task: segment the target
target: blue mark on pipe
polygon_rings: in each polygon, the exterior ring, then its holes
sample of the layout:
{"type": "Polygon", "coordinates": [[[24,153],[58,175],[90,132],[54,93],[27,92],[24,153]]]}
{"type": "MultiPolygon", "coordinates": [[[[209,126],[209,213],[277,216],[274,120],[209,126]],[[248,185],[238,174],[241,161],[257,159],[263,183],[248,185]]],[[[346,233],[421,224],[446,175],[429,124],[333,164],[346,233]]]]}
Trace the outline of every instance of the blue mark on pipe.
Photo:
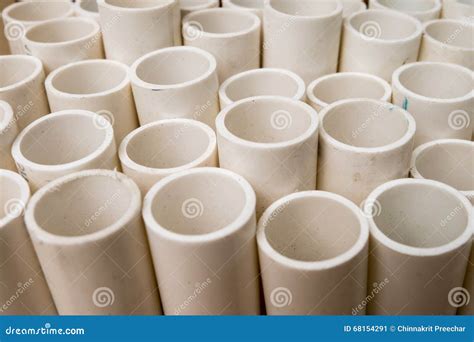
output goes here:
{"type": "Polygon", "coordinates": [[[402,107],[405,111],[406,110],[408,109],[408,100],[405,96],[402,107]]]}

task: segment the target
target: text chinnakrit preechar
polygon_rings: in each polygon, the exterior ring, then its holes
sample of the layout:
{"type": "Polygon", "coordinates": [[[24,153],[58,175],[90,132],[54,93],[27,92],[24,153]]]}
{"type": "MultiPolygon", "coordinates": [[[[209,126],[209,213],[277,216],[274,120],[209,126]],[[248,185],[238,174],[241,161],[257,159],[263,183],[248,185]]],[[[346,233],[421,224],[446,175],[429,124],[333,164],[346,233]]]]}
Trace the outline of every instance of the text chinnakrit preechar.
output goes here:
{"type": "Polygon", "coordinates": [[[397,331],[400,332],[444,332],[448,333],[459,332],[465,332],[465,327],[461,326],[437,326],[439,325],[431,326],[409,326],[401,325],[397,327],[397,331]]]}

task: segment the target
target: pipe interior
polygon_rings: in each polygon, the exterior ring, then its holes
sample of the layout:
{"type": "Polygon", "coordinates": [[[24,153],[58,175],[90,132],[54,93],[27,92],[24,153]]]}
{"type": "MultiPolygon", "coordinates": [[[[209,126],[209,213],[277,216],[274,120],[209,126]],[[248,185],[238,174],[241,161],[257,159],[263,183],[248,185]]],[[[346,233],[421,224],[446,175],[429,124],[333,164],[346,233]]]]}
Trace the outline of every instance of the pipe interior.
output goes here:
{"type": "Polygon", "coordinates": [[[105,0],[105,4],[106,3],[112,6],[124,8],[138,9],[143,8],[151,8],[158,7],[170,4],[172,0],[132,0],[134,1],[126,0],[105,0]]]}
{"type": "Polygon", "coordinates": [[[48,120],[41,121],[34,125],[23,137],[20,144],[20,149],[24,157],[28,160],[35,163],[45,165],[58,165],[68,163],[82,159],[94,152],[100,147],[106,138],[106,134],[107,130],[99,128],[92,117],[71,113],[66,115],[51,116],[48,120]]]}
{"type": "Polygon", "coordinates": [[[275,10],[289,15],[298,16],[325,16],[330,15],[334,13],[338,7],[338,3],[335,1],[325,1],[303,0],[298,1],[276,0],[270,0],[270,4],[275,10]]]}
{"type": "Polygon", "coordinates": [[[259,101],[257,100],[241,104],[229,110],[225,118],[224,124],[229,131],[234,135],[245,140],[258,143],[277,143],[289,141],[297,138],[309,130],[311,123],[311,115],[309,111],[291,102],[275,101],[259,101]]]}
{"type": "Polygon", "coordinates": [[[440,99],[450,99],[462,97],[472,92],[474,85],[471,73],[447,64],[430,64],[421,63],[415,64],[410,67],[403,70],[399,75],[399,80],[402,86],[414,93],[422,96],[440,99]]]}
{"type": "Polygon", "coordinates": [[[234,179],[227,175],[221,174],[194,173],[176,179],[166,185],[157,193],[152,202],[151,207],[152,215],[159,225],[172,232],[185,235],[197,235],[211,233],[224,228],[236,220],[242,212],[247,201],[246,194],[240,184],[234,179]]]}
{"type": "Polygon", "coordinates": [[[193,15],[192,20],[194,24],[205,32],[215,34],[225,34],[241,32],[248,30],[254,26],[256,19],[243,12],[231,11],[217,10],[213,11],[197,12],[193,15]]]}
{"type": "Polygon", "coordinates": [[[94,33],[96,28],[92,22],[73,20],[63,20],[56,22],[50,22],[37,27],[33,28],[26,34],[26,38],[33,42],[44,43],[58,43],[72,41],[86,37],[94,33]]]}
{"type": "Polygon", "coordinates": [[[1,188],[0,195],[0,220],[4,219],[8,215],[10,204],[13,208],[12,202],[14,204],[17,202],[14,200],[18,200],[18,204],[20,204],[23,196],[20,185],[11,178],[4,175],[0,175],[0,190],[1,188]]]}
{"type": "Polygon", "coordinates": [[[202,76],[209,71],[211,64],[207,57],[194,51],[186,50],[168,50],[152,56],[144,60],[137,66],[136,71],[138,77],[143,81],[151,84],[162,85],[173,85],[192,81],[202,76]]]}
{"type": "Polygon", "coordinates": [[[372,78],[360,76],[337,74],[335,76],[326,78],[317,83],[313,89],[313,95],[318,99],[327,104],[330,104],[339,100],[355,98],[360,98],[381,99],[385,94],[385,89],[383,85],[372,78]]]}
{"type": "Polygon", "coordinates": [[[356,31],[374,38],[385,40],[396,40],[409,38],[411,36],[418,30],[418,27],[415,23],[415,21],[398,14],[395,12],[393,13],[389,11],[379,11],[375,12],[371,11],[363,11],[352,17],[349,23],[356,31]]]}
{"type": "Polygon", "coordinates": [[[298,91],[298,83],[290,76],[286,74],[277,72],[260,72],[256,73],[250,73],[235,79],[227,85],[225,92],[229,99],[235,102],[239,100],[254,96],[271,95],[287,97],[291,98],[295,96],[298,91]]]}
{"type": "Polygon", "coordinates": [[[27,78],[31,76],[37,70],[38,66],[33,60],[25,58],[18,58],[12,57],[10,58],[0,58],[0,88],[7,87],[15,84],[22,81],[27,78]]]}
{"type": "Polygon", "coordinates": [[[134,136],[129,142],[126,150],[129,158],[138,164],[149,168],[164,169],[179,167],[191,163],[203,155],[208,149],[210,142],[208,134],[200,127],[184,123],[173,123],[171,124],[150,126],[134,136]]]}
{"type": "Polygon", "coordinates": [[[440,143],[427,148],[420,153],[415,162],[415,166],[419,173],[425,178],[439,181],[449,185],[461,191],[474,191],[474,143],[470,144],[440,143]]]}
{"type": "Polygon", "coordinates": [[[409,126],[409,122],[402,109],[387,103],[379,102],[351,102],[343,103],[329,110],[322,120],[322,124],[327,134],[338,141],[351,146],[365,148],[372,148],[385,146],[397,142],[407,133],[409,126]]]}
{"type": "Polygon", "coordinates": [[[278,253],[295,260],[311,262],[322,261],[336,257],[348,251],[357,241],[361,233],[360,221],[355,213],[348,207],[333,199],[316,197],[307,197],[294,199],[283,204],[277,210],[266,223],[265,232],[268,242],[278,253]]]}
{"type": "Polygon", "coordinates": [[[85,95],[99,93],[113,89],[118,86],[128,78],[127,69],[116,64],[105,62],[92,63],[88,62],[68,66],[68,67],[61,70],[54,75],[51,81],[52,86],[59,91],[66,93],[78,95],[85,95]]]}
{"type": "Polygon", "coordinates": [[[53,191],[45,193],[37,203],[34,213],[34,217],[38,225],[45,231],[58,236],[83,236],[103,230],[118,221],[130,207],[133,196],[128,187],[121,181],[109,176],[95,175],[80,178],[61,184],[53,191]]]}
{"type": "Polygon", "coordinates": [[[80,7],[84,10],[90,12],[98,13],[98,8],[97,1],[95,0],[82,0],[80,3],[80,7]]]}
{"type": "Polygon", "coordinates": [[[415,12],[428,11],[434,9],[437,3],[435,0],[415,0],[417,1],[409,0],[377,0],[381,5],[391,9],[397,10],[405,12],[415,12]]]}
{"type": "Polygon", "coordinates": [[[57,18],[66,16],[71,10],[71,4],[68,2],[48,1],[43,2],[25,2],[20,6],[15,7],[8,12],[8,15],[12,18],[19,21],[43,21],[57,18]]]}
{"type": "Polygon", "coordinates": [[[440,42],[446,44],[462,48],[473,49],[474,25],[468,25],[462,22],[442,21],[437,21],[427,25],[425,30],[427,35],[440,42]]]}
{"type": "Polygon", "coordinates": [[[263,9],[265,4],[265,0],[231,0],[229,1],[237,6],[247,8],[252,8],[263,9]]]}
{"type": "Polygon", "coordinates": [[[441,188],[426,184],[404,184],[389,189],[382,193],[376,200],[380,205],[381,210],[373,219],[379,230],[389,238],[397,242],[408,246],[420,248],[432,248],[442,246],[456,239],[466,230],[469,214],[463,204],[452,194],[441,188]]]}

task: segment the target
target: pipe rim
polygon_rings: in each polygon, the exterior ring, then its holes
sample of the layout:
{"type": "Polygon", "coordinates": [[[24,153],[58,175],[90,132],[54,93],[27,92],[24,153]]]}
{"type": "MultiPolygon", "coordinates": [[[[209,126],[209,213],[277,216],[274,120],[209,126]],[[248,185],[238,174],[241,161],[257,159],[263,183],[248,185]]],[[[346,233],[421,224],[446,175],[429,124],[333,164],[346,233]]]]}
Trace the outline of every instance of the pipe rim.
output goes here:
{"type": "Polygon", "coordinates": [[[144,221],[148,229],[166,240],[182,243],[195,244],[210,243],[227,238],[237,232],[255,217],[256,197],[254,190],[248,182],[241,176],[229,170],[213,167],[203,167],[186,170],[170,175],[159,181],[149,190],[144,199],[142,212],[144,221]],[[228,224],[215,231],[209,233],[192,235],[174,232],[162,226],[155,218],[152,212],[152,204],[158,192],[168,185],[181,178],[191,176],[197,174],[206,174],[209,176],[217,175],[227,177],[239,184],[245,195],[246,200],[243,208],[238,217],[228,224]]]}
{"type": "MultiPolygon", "coordinates": [[[[15,172],[8,170],[0,169],[0,179],[4,177],[13,182],[19,187],[20,194],[19,198],[11,198],[8,200],[15,199],[20,200],[20,205],[22,205],[24,210],[30,198],[31,192],[28,183],[22,176],[15,172]]],[[[7,215],[0,219],[0,230],[19,217],[7,215]]],[[[5,210],[5,208],[0,208],[0,210],[5,210]]]]}
{"type": "Polygon", "coordinates": [[[402,11],[398,9],[390,7],[387,6],[383,4],[378,0],[369,0],[371,1],[384,8],[384,9],[398,11],[404,13],[406,13],[412,15],[435,15],[436,13],[441,11],[442,7],[441,1],[439,0],[431,0],[431,4],[432,6],[430,9],[426,10],[406,11],[402,11]]]}
{"type": "Polygon", "coordinates": [[[40,240],[46,243],[54,245],[65,245],[70,246],[91,243],[95,243],[99,240],[104,239],[120,230],[131,222],[134,218],[140,214],[141,198],[141,194],[137,185],[128,177],[120,172],[101,169],[85,170],[66,175],[51,181],[43,186],[34,193],[27,206],[25,212],[25,222],[29,232],[34,235],[40,240]],[[130,205],[120,218],[112,224],[95,232],[83,235],[71,236],[64,236],[51,233],[40,227],[35,218],[35,210],[39,201],[47,194],[56,191],[65,184],[82,178],[91,177],[96,177],[98,176],[112,178],[128,188],[131,196],[130,205]]]}
{"type": "Polygon", "coordinates": [[[392,91],[390,84],[383,79],[377,76],[371,74],[358,72],[341,72],[339,73],[335,73],[323,76],[317,79],[310,83],[307,89],[307,96],[310,101],[314,103],[323,108],[330,104],[325,102],[316,96],[314,92],[316,87],[322,83],[329,79],[342,79],[346,77],[351,77],[373,81],[384,88],[384,93],[382,97],[377,100],[388,102],[390,102],[392,91]]]}
{"type": "MultiPolygon", "coordinates": [[[[414,150],[412,155],[410,169],[410,173],[414,179],[429,179],[434,180],[440,182],[439,180],[424,177],[417,167],[417,162],[419,157],[426,151],[432,148],[437,147],[443,145],[459,145],[466,146],[474,148],[474,142],[466,140],[456,139],[440,139],[425,143],[419,146],[414,150]]],[[[469,199],[474,204],[474,188],[471,190],[457,190],[469,199]]]]}
{"type": "Polygon", "coordinates": [[[97,36],[100,37],[101,35],[101,29],[99,24],[95,21],[89,18],[85,17],[68,17],[66,18],[59,18],[37,23],[27,28],[24,35],[23,39],[25,44],[44,47],[57,47],[69,45],[78,43],[83,42],[87,42],[97,36]],[[30,39],[28,36],[32,32],[43,29],[48,26],[60,23],[72,23],[75,22],[81,22],[85,24],[92,25],[92,30],[84,36],[77,38],[69,40],[57,42],[42,42],[30,39]]]}
{"type": "MultiPolygon", "coordinates": [[[[405,13],[393,10],[373,9],[367,9],[369,10],[356,12],[352,14],[345,20],[343,24],[345,29],[349,31],[356,36],[367,41],[371,43],[374,42],[378,44],[403,44],[417,39],[422,36],[423,30],[423,26],[419,20],[405,13]],[[407,37],[395,39],[382,39],[375,37],[370,37],[370,41],[365,38],[365,35],[355,28],[352,24],[352,20],[357,16],[367,15],[372,13],[379,14],[391,15],[410,22],[415,25],[415,30],[412,34],[407,37]]],[[[368,22],[367,20],[364,22],[368,22]]]]}
{"type": "Polygon", "coordinates": [[[45,115],[34,121],[21,131],[16,138],[12,146],[12,155],[15,161],[32,169],[42,171],[57,171],[66,172],[69,170],[73,170],[93,160],[104,153],[108,147],[114,144],[114,135],[112,125],[105,119],[101,121],[105,124],[105,128],[96,128],[105,130],[105,134],[104,139],[100,145],[91,153],[84,157],[67,163],[51,165],[37,163],[32,161],[25,157],[21,149],[21,144],[25,136],[34,128],[46,121],[53,120],[57,118],[72,115],[84,116],[93,121],[100,116],[93,112],[85,110],[63,110],[45,115]]]}
{"type": "Polygon", "coordinates": [[[290,268],[308,271],[319,271],[337,267],[348,262],[358,255],[365,247],[368,243],[369,237],[369,228],[368,223],[361,211],[354,203],[342,196],[337,194],[324,191],[313,190],[294,193],[281,198],[268,207],[260,217],[257,228],[257,239],[258,247],[262,249],[268,255],[274,260],[290,268]],[[329,259],[317,261],[303,261],[290,258],[280,253],[272,247],[267,238],[265,230],[267,222],[270,220],[274,211],[289,202],[300,198],[316,198],[329,199],[334,201],[349,209],[357,218],[360,224],[360,232],[356,241],[349,249],[335,257],[329,259]]]}
{"type": "Polygon", "coordinates": [[[396,150],[404,146],[414,139],[416,131],[416,122],[412,115],[407,111],[390,103],[372,99],[348,99],[335,102],[323,108],[320,113],[321,121],[320,134],[320,138],[326,141],[330,144],[342,150],[358,153],[374,154],[375,153],[384,153],[396,150]],[[394,142],[382,146],[374,147],[360,147],[347,144],[340,141],[331,136],[326,130],[324,126],[324,119],[330,112],[334,108],[350,103],[354,104],[368,102],[382,106],[386,106],[391,108],[395,108],[401,112],[407,121],[407,129],[404,135],[394,142]]]}
{"type": "Polygon", "coordinates": [[[440,98],[430,97],[415,93],[415,92],[407,88],[401,83],[400,78],[401,74],[407,70],[411,69],[415,69],[420,66],[427,66],[427,65],[444,67],[445,68],[450,68],[464,73],[472,78],[472,71],[464,66],[459,65],[450,63],[421,61],[422,62],[417,62],[406,64],[402,66],[395,70],[392,76],[392,87],[395,89],[399,89],[402,93],[414,98],[419,101],[427,101],[434,102],[440,104],[450,104],[459,102],[466,101],[474,97],[474,90],[472,90],[466,94],[462,96],[454,98],[440,98]]]}
{"type": "MultiPolygon", "coordinates": [[[[310,21],[316,19],[326,19],[339,16],[342,18],[343,8],[342,3],[339,1],[335,2],[336,8],[331,12],[327,14],[321,15],[294,15],[285,13],[278,10],[274,8],[272,4],[274,0],[269,0],[264,7],[264,11],[268,11],[276,15],[287,18],[292,18],[289,20],[305,20],[310,21]]],[[[325,1],[329,3],[331,1],[325,1]]]]}
{"type": "Polygon", "coordinates": [[[467,52],[474,52],[474,46],[468,47],[458,46],[451,44],[447,42],[440,41],[440,40],[432,36],[428,31],[429,26],[441,25],[444,23],[455,24],[459,26],[464,26],[468,27],[473,26],[460,20],[457,20],[444,18],[442,19],[437,19],[426,22],[423,26],[423,39],[427,39],[431,43],[436,45],[444,49],[467,52]]]}
{"type": "Polygon", "coordinates": [[[474,223],[473,215],[471,214],[472,206],[468,199],[455,189],[443,183],[437,181],[425,179],[414,179],[404,178],[390,181],[379,186],[369,194],[365,202],[364,211],[368,218],[370,233],[377,241],[389,249],[401,254],[418,257],[431,257],[449,253],[459,248],[465,244],[471,241],[473,235],[474,223]],[[386,191],[401,185],[417,185],[423,185],[432,186],[449,193],[461,203],[467,213],[468,221],[463,233],[456,238],[447,243],[437,247],[422,248],[409,246],[393,240],[383,233],[377,226],[371,213],[371,203],[377,203],[379,196],[386,191]]]}
{"type": "Polygon", "coordinates": [[[106,8],[113,11],[134,12],[134,13],[145,12],[149,12],[151,11],[164,9],[164,8],[173,6],[177,3],[176,2],[175,0],[168,0],[168,2],[164,3],[158,3],[154,6],[146,7],[126,7],[114,5],[109,3],[108,0],[97,0],[97,4],[99,9],[99,13],[100,13],[100,9],[101,7],[106,8]]]}
{"type": "Polygon", "coordinates": [[[187,6],[182,4],[182,2],[180,2],[180,9],[186,11],[191,11],[189,12],[196,11],[211,8],[213,8],[208,6],[219,5],[218,0],[205,0],[207,1],[200,4],[190,5],[187,6]]]}
{"type": "MultiPolygon", "coordinates": [[[[306,92],[305,88],[306,88],[305,84],[302,78],[295,73],[291,71],[286,69],[274,68],[261,68],[259,69],[254,69],[245,71],[232,76],[225,80],[221,85],[219,89],[219,98],[223,100],[223,102],[230,104],[234,103],[243,99],[235,101],[230,98],[227,94],[227,90],[229,86],[233,83],[241,80],[251,75],[259,75],[257,76],[268,74],[279,74],[287,76],[296,83],[297,87],[297,92],[293,96],[288,98],[295,100],[300,100],[304,97],[306,92]]],[[[262,95],[265,96],[275,96],[273,95],[262,95]]]]}
{"type": "Polygon", "coordinates": [[[130,168],[141,173],[145,173],[150,175],[165,176],[196,167],[212,156],[212,155],[217,149],[217,140],[214,131],[207,125],[198,121],[190,119],[167,119],[149,123],[138,128],[129,133],[122,141],[119,148],[119,160],[129,168],[130,168]],[[207,135],[209,142],[205,151],[197,158],[185,164],[176,167],[168,168],[154,168],[145,166],[137,163],[129,156],[127,148],[132,139],[150,129],[157,127],[164,127],[176,124],[189,125],[202,130],[207,135]]]}
{"type": "Polygon", "coordinates": [[[130,85],[129,67],[126,65],[118,61],[106,59],[91,59],[69,63],[53,70],[46,78],[45,83],[45,88],[56,96],[72,98],[91,98],[107,96],[108,95],[119,92],[123,89],[130,85]],[[68,71],[71,69],[91,65],[100,65],[117,67],[123,70],[125,78],[118,84],[104,91],[84,94],[71,93],[60,90],[54,86],[54,81],[56,77],[60,76],[61,73],[68,71]]]}
{"type": "MultiPolygon", "coordinates": [[[[61,2],[68,6],[68,10],[61,15],[57,17],[39,20],[21,20],[11,16],[11,12],[18,8],[32,6],[37,6],[39,3],[31,2],[17,2],[8,6],[3,10],[2,15],[4,19],[9,22],[17,22],[30,24],[34,23],[38,23],[42,22],[46,20],[51,20],[57,18],[72,17],[74,14],[74,6],[69,2],[61,2]]],[[[42,5],[49,3],[45,1],[42,5]]],[[[50,1],[49,4],[54,3],[50,1]]]]}
{"type": "Polygon", "coordinates": [[[34,69],[32,73],[28,76],[19,81],[4,87],[0,87],[0,93],[9,91],[22,86],[34,80],[40,76],[43,72],[43,66],[41,60],[37,57],[25,55],[2,55],[0,58],[0,62],[3,60],[22,60],[23,62],[34,63],[34,69]]]}
{"type": "Polygon", "coordinates": [[[284,97],[276,96],[258,96],[240,100],[227,106],[220,112],[216,118],[216,132],[228,140],[232,141],[247,148],[268,149],[282,149],[301,144],[302,143],[307,140],[314,134],[318,132],[320,126],[318,113],[310,106],[303,102],[284,97]],[[277,101],[290,103],[306,112],[310,119],[310,124],[306,131],[294,138],[286,141],[272,143],[256,142],[244,139],[232,133],[227,127],[225,123],[227,115],[235,108],[255,101],[277,101]]]}
{"type": "Polygon", "coordinates": [[[212,75],[217,73],[217,63],[215,57],[207,51],[191,46],[175,46],[157,50],[146,54],[135,61],[129,69],[131,83],[143,88],[151,90],[161,89],[163,90],[180,89],[192,86],[198,84],[211,77],[212,75]],[[137,69],[141,63],[158,55],[177,51],[189,51],[200,55],[206,58],[209,63],[209,67],[207,71],[198,77],[191,80],[180,83],[168,84],[155,84],[146,82],[139,77],[137,73],[137,69]]]}
{"type": "MultiPolygon", "coordinates": [[[[260,29],[261,25],[261,20],[257,15],[250,11],[244,11],[236,9],[230,8],[222,8],[211,8],[192,12],[188,14],[183,18],[182,23],[182,29],[183,33],[187,31],[187,27],[192,23],[198,23],[199,25],[199,20],[195,20],[195,18],[200,16],[209,14],[217,16],[221,15],[222,13],[226,13],[231,14],[235,16],[246,17],[252,19],[253,21],[251,26],[245,29],[239,31],[226,33],[218,33],[208,32],[203,29],[201,31],[202,24],[198,34],[202,37],[213,38],[233,38],[247,35],[251,33],[260,29]]],[[[183,34],[185,39],[187,37],[183,34]]]]}

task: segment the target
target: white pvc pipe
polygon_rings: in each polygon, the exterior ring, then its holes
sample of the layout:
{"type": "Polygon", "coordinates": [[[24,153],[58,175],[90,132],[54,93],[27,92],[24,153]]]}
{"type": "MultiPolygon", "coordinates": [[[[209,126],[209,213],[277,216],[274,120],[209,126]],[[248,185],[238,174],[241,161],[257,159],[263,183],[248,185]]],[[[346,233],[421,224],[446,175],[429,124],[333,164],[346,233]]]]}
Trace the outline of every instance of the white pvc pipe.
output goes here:
{"type": "Polygon", "coordinates": [[[408,176],[416,126],[414,119],[408,112],[392,104],[376,100],[366,99],[350,99],[336,102],[324,108],[320,113],[321,119],[320,142],[319,151],[317,189],[328,191],[344,196],[359,205],[374,188],[388,181],[408,176]]]}
{"type": "Polygon", "coordinates": [[[308,103],[318,112],[327,105],[343,99],[360,98],[364,98],[375,99],[383,101],[390,102],[392,93],[390,84],[379,77],[370,74],[351,72],[337,73],[324,76],[315,80],[308,86],[307,93],[308,103]]]}
{"type": "Polygon", "coordinates": [[[16,171],[15,163],[11,155],[11,148],[14,141],[19,132],[19,130],[11,107],[8,103],[4,101],[0,101],[0,169],[7,169],[12,171],[16,171]]]}
{"type": "Polygon", "coordinates": [[[220,166],[240,174],[250,182],[257,194],[257,218],[270,205],[278,199],[295,191],[314,190],[316,185],[317,156],[318,144],[318,115],[310,106],[302,102],[279,96],[261,96],[240,100],[222,110],[216,120],[216,125],[220,166]]]}
{"type": "Polygon", "coordinates": [[[60,177],[80,170],[100,168],[113,170],[119,166],[112,126],[107,120],[92,112],[81,110],[64,110],[47,115],[37,120],[24,129],[17,137],[12,148],[12,155],[17,165],[18,171],[28,181],[33,192],[50,181],[60,177]]]}
{"type": "Polygon", "coordinates": [[[249,11],[259,16],[260,19],[263,20],[263,11],[265,3],[265,0],[222,0],[222,7],[227,8],[232,8],[241,10],[245,11],[249,11]]]}
{"type": "Polygon", "coordinates": [[[251,186],[244,178],[227,170],[216,168],[195,168],[171,175],[156,183],[144,198],[143,217],[146,225],[165,314],[170,315],[256,315],[260,313],[258,260],[255,233],[256,226],[255,211],[256,198],[251,186]]]}
{"type": "Polygon", "coordinates": [[[315,79],[326,74],[337,72],[338,57],[341,33],[342,11],[342,4],[338,1],[330,1],[326,0],[316,1],[307,0],[301,1],[270,0],[265,7],[264,14],[263,66],[268,67],[288,69],[298,74],[308,84],[315,79]]]}
{"type": "Polygon", "coordinates": [[[68,175],[49,183],[36,192],[32,197],[25,213],[25,221],[60,315],[151,315],[162,314],[143,222],[140,215],[141,203],[140,191],[132,180],[116,171],[100,170],[87,170],[68,175]]]}
{"type": "Polygon", "coordinates": [[[367,281],[367,266],[369,230],[367,221],[357,206],[341,196],[326,192],[309,191],[291,194],[278,200],[267,209],[260,219],[258,225],[257,238],[267,314],[272,315],[340,315],[365,314],[365,307],[357,308],[366,297],[367,281]]]}
{"type": "Polygon", "coordinates": [[[97,0],[78,0],[74,3],[75,5],[75,12],[76,16],[89,18],[94,20],[98,23],[100,23],[100,18],[98,10],[97,0]]]}
{"type": "Polygon", "coordinates": [[[343,37],[341,45],[341,53],[339,65],[339,71],[343,72],[350,71],[369,73],[380,77],[387,81],[391,80],[392,73],[400,66],[417,60],[422,33],[422,24],[416,19],[408,15],[399,12],[386,10],[368,10],[353,14],[344,21],[343,27],[343,37]]]}
{"type": "Polygon", "coordinates": [[[305,83],[298,75],[288,70],[282,69],[263,68],[250,70],[234,75],[221,84],[219,91],[220,106],[222,109],[235,102],[249,97],[270,95],[287,97],[296,100],[305,101],[305,83]]]}
{"type": "Polygon", "coordinates": [[[23,213],[30,196],[30,190],[26,181],[19,174],[5,170],[0,170],[0,241],[2,241],[2,247],[0,251],[0,277],[1,281],[0,302],[0,315],[56,315],[56,310],[32,244],[28,235],[23,219],[23,213]]]}
{"type": "Polygon", "coordinates": [[[442,18],[468,20],[474,16],[474,0],[443,0],[443,5],[442,18]]]}
{"type": "Polygon", "coordinates": [[[192,12],[206,9],[219,7],[219,0],[179,0],[181,16],[181,18],[183,18],[188,14],[192,12]]]}
{"type": "Polygon", "coordinates": [[[402,66],[394,72],[392,82],[393,94],[392,103],[401,106],[410,112],[416,120],[417,128],[415,139],[415,147],[426,142],[439,139],[449,138],[471,140],[474,126],[474,81],[472,71],[464,67],[454,64],[434,62],[419,62],[402,66]]]}
{"type": "Polygon", "coordinates": [[[366,3],[361,0],[341,0],[341,2],[343,6],[343,18],[347,18],[353,14],[359,12],[363,11],[367,9],[367,7],[366,3]]]}
{"type": "Polygon", "coordinates": [[[374,295],[368,306],[368,313],[379,315],[455,315],[457,299],[453,295],[457,288],[462,287],[470,250],[474,227],[471,204],[466,197],[450,186],[432,180],[410,179],[400,179],[383,184],[372,192],[366,201],[364,210],[369,219],[371,252],[369,256],[369,285],[387,279],[389,283],[380,291],[374,295]]]}
{"type": "Polygon", "coordinates": [[[426,23],[420,51],[419,61],[430,61],[452,63],[461,65],[474,70],[474,46],[472,41],[474,36],[474,25],[464,21],[445,19],[440,20],[436,20],[426,23]]]}
{"type": "Polygon", "coordinates": [[[441,0],[394,0],[369,0],[369,9],[383,9],[399,11],[410,15],[419,20],[423,22],[436,19],[440,17],[442,7],[441,0]]]}
{"type": "Polygon", "coordinates": [[[37,58],[32,56],[11,55],[0,56],[0,99],[10,104],[14,112],[14,116],[20,130],[40,117],[50,112],[44,86],[44,81],[45,77],[41,61],[37,58]]]}
{"type": "Polygon", "coordinates": [[[196,120],[184,119],[169,119],[155,122],[145,125],[131,132],[121,143],[119,151],[119,156],[124,173],[136,182],[144,196],[155,183],[167,176],[191,168],[208,166],[213,167],[218,166],[217,157],[216,135],[210,127],[196,120]]]}
{"type": "Polygon", "coordinates": [[[143,125],[158,120],[174,118],[185,118],[194,119],[205,123],[212,127],[215,126],[215,118],[219,110],[218,91],[219,85],[216,70],[216,59],[209,53],[198,48],[181,46],[163,49],[150,53],[138,59],[131,67],[131,82],[140,124],[143,125]]]}
{"type": "Polygon", "coordinates": [[[116,143],[119,144],[128,133],[138,127],[138,118],[132,93],[128,65],[112,60],[88,60],[69,64],[57,69],[46,78],[45,85],[50,106],[53,112],[69,109],[82,109],[95,112],[111,123],[113,127],[116,143]]]}
{"type": "Polygon", "coordinates": [[[12,54],[28,54],[24,47],[23,40],[24,35],[27,28],[37,23],[44,22],[53,19],[70,17],[74,16],[74,8],[72,2],[49,1],[47,2],[38,3],[32,2],[18,2],[6,7],[2,12],[2,16],[5,27],[4,29],[5,35],[9,42],[10,49],[12,54]]]}
{"type": "Polygon", "coordinates": [[[234,75],[247,70],[259,68],[260,64],[261,30],[261,21],[254,13],[232,9],[220,9],[210,9],[194,12],[186,16],[183,20],[183,26],[182,30],[185,45],[197,47],[209,52],[217,59],[217,70],[220,82],[224,81],[228,78],[234,75]]]}
{"type": "Polygon", "coordinates": [[[72,18],[57,19],[33,25],[26,30],[24,39],[25,48],[29,54],[38,57],[42,62],[46,75],[55,69],[72,62],[89,59],[104,58],[102,42],[102,37],[99,24],[91,19],[76,17],[72,18]]]}
{"type": "MultiPolygon", "coordinates": [[[[99,13],[103,36],[105,50],[107,58],[119,61],[129,65],[145,54],[158,49],[175,45],[175,35],[179,29],[175,23],[175,12],[174,7],[178,7],[177,0],[161,0],[157,1],[143,0],[126,1],[122,0],[98,0],[99,13]]],[[[177,13],[179,16],[179,7],[177,13]]]]}

